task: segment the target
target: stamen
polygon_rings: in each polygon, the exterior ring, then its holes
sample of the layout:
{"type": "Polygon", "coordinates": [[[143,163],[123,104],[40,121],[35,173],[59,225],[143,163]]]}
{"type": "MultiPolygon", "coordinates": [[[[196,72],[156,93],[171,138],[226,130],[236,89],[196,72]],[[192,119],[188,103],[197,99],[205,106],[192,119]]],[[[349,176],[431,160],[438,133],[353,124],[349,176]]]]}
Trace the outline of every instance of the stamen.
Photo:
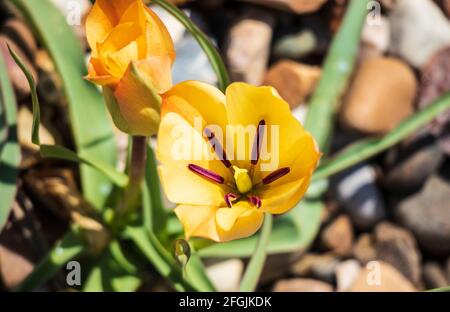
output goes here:
{"type": "Polygon", "coordinates": [[[265,125],[266,125],[265,120],[261,120],[258,125],[257,131],[254,142],[253,141],[252,152],[251,163],[252,165],[256,165],[259,160],[260,156],[261,146],[261,142],[264,135],[264,131],[265,125]]]}
{"type": "Polygon", "coordinates": [[[201,167],[193,164],[189,164],[188,167],[188,169],[197,174],[212,181],[217,183],[222,184],[224,183],[224,178],[214,172],[201,167]]]}
{"type": "Polygon", "coordinates": [[[288,167],[284,167],[286,168],[281,168],[273,172],[267,176],[262,180],[263,184],[269,184],[279,179],[284,176],[290,172],[290,168],[288,167]]]}
{"type": "Polygon", "coordinates": [[[231,208],[232,206],[232,202],[236,200],[237,198],[238,200],[238,196],[236,194],[232,193],[229,193],[225,195],[225,201],[228,207],[231,208]]]}
{"type": "Polygon", "coordinates": [[[262,204],[262,203],[261,199],[257,196],[249,196],[248,198],[249,202],[258,208],[260,208],[262,204]]]}
{"type": "Polygon", "coordinates": [[[209,128],[205,128],[204,130],[204,134],[208,139],[209,142],[216,154],[225,166],[225,167],[230,168],[232,165],[230,161],[228,159],[225,151],[220,143],[215,136],[214,132],[212,132],[209,128]]]}

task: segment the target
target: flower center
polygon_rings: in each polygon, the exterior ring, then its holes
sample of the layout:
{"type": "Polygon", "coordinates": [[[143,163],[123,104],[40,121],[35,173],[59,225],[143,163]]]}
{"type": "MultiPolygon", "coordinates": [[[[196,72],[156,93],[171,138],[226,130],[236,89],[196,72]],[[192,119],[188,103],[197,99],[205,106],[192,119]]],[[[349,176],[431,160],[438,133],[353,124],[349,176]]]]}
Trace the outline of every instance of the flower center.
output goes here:
{"type": "Polygon", "coordinates": [[[252,188],[253,184],[247,169],[242,169],[236,166],[233,166],[234,172],[234,178],[236,186],[238,190],[241,194],[245,194],[249,192],[252,188]]]}

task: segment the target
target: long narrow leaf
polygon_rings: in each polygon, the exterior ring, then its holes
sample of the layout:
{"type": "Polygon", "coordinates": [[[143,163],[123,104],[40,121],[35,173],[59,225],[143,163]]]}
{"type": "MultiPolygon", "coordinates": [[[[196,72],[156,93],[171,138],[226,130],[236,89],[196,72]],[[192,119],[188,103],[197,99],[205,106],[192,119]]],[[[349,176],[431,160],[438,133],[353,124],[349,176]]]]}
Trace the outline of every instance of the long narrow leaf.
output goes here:
{"type": "Polygon", "coordinates": [[[107,163],[105,163],[96,159],[90,154],[85,154],[84,156],[78,155],[74,152],[64,147],[56,145],[51,146],[49,145],[40,145],[39,131],[40,115],[40,107],[34,80],[30,72],[18,55],[13,50],[9,49],[10,52],[15,61],[24,73],[29,83],[32,95],[33,116],[32,137],[32,142],[40,147],[40,152],[43,157],[57,158],[85,164],[96,169],[98,171],[102,173],[117,185],[122,187],[126,185],[128,181],[128,177],[125,175],[119,172],[113,167],[107,163]]]}
{"type": "MultiPolygon", "coordinates": [[[[38,36],[42,44],[47,49],[55,64],[62,81],[68,104],[70,121],[78,155],[89,158],[93,157],[113,167],[116,165],[116,148],[110,120],[101,95],[93,85],[83,80],[87,72],[84,60],[84,55],[79,41],[61,13],[49,0],[10,0],[23,14],[38,36]]],[[[81,179],[83,192],[86,198],[97,207],[103,207],[112,187],[110,180],[102,173],[86,165],[81,165],[81,179]]]]}
{"type": "Polygon", "coordinates": [[[16,182],[20,160],[20,149],[17,141],[16,118],[16,102],[13,90],[3,58],[0,52],[0,139],[0,232],[7,219],[15,197],[17,187],[16,182]]]}

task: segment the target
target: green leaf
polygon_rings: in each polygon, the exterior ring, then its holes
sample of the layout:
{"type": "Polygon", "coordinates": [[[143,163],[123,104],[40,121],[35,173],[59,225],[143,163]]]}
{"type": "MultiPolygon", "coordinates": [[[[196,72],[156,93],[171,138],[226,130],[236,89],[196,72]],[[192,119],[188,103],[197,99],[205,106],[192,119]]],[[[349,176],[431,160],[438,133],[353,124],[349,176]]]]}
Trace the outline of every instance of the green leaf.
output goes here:
{"type": "Polygon", "coordinates": [[[13,50],[9,49],[10,52],[15,61],[23,71],[29,83],[32,95],[33,116],[32,137],[32,142],[35,144],[40,146],[40,152],[42,157],[57,158],[85,164],[93,168],[102,173],[118,186],[123,187],[127,185],[128,181],[128,177],[124,174],[119,172],[112,166],[96,159],[91,154],[86,154],[83,156],[78,155],[74,152],[64,147],[56,145],[51,146],[49,145],[40,145],[39,131],[40,115],[40,105],[36,90],[36,86],[33,78],[30,72],[21,59],[13,50]]]}
{"type": "Polygon", "coordinates": [[[138,275],[136,267],[126,259],[117,241],[112,241],[100,258],[98,262],[91,270],[86,280],[83,285],[83,291],[88,292],[102,292],[106,291],[123,292],[133,292],[137,290],[142,283],[142,279],[138,275]]]}
{"type": "Polygon", "coordinates": [[[63,238],[40,262],[25,280],[22,284],[17,287],[16,291],[32,291],[46,282],[57,272],[70,261],[82,253],[84,249],[84,245],[82,240],[79,235],[78,231],[73,227],[63,238]]]}
{"type": "Polygon", "coordinates": [[[264,220],[263,226],[254,252],[251,258],[244,275],[240,287],[240,291],[247,292],[253,292],[256,288],[265,263],[267,252],[267,246],[270,238],[272,227],[273,218],[271,214],[266,214],[264,220]]]}
{"type": "MultiPolygon", "coordinates": [[[[324,206],[322,202],[305,199],[290,212],[277,218],[275,218],[272,231],[267,248],[268,254],[274,254],[298,251],[308,248],[316,236],[319,230],[322,211],[324,206]]],[[[200,256],[214,258],[245,257],[249,257],[254,253],[257,242],[257,235],[247,238],[229,242],[210,245],[199,250],[200,256]]]]}
{"type": "Polygon", "coordinates": [[[403,122],[388,134],[381,138],[370,138],[353,144],[332,158],[321,165],[314,175],[314,180],[318,180],[326,178],[350,167],[360,162],[368,159],[388,149],[416,132],[425,126],[443,112],[447,111],[450,107],[450,92],[435,101],[424,109],[403,122]]]}
{"type": "Polygon", "coordinates": [[[1,52],[0,55],[0,231],[6,222],[15,197],[17,187],[16,182],[20,160],[20,149],[17,141],[16,108],[16,102],[13,89],[9,79],[7,70],[1,52]]]}
{"type": "Polygon", "coordinates": [[[163,232],[166,230],[167,216],[162,200],[162,192],[160,187],[159,178],[157,171],[157,165],[155,155],[152,148],[148,144],[147,151],[147,161],[144,185],[143,190],[143,211],[144,225],[148,231],[152,231],[159,237],[166,234],[163,232]]]}
{"type": "MultiPolygon", "coordinates": [[[[96,158],[109,165],[114,167],[116,163],[116,147],[111,123],[101,95],[96,87],[83,79],[87,72],[85,64],[84,54],[79,41],[61,13],[49,0],[10,0],[23,14],[38,36],[42,44],[48,51],[53,60],[62,80],[64,89],[69,106],[69,115],[78,156],[82,158],[96,158]]],[[[112,185],[108,177],[87,165],[80,166],[83,193],[87,199],[97,207],[103,207],[112,189],[112,185]]]]}
{"type": "Polygon", "coordinates": [[[223,92],[229,84],[229,79],[226,67],[224,64],[220,54],[218,51],[210,41],[208,37],[194,24],[184,12],[173,5],[164,0],[152,0],[152,2],[160,6],[182,23],[197,41],[205,53],[209,60],[213,69],[215,72],[219,83],[219,87],[223,92]]]}

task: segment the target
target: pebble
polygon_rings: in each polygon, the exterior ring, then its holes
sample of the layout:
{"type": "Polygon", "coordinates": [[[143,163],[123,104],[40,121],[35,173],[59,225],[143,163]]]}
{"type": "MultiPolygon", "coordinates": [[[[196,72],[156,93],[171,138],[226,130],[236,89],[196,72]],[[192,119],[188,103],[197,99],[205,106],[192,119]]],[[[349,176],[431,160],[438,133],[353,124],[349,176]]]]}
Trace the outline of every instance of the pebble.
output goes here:
{"type": "Polygon", "coordinates": [[[281,60],[272,66],[267,73],[264,84],[272,86],[277,90],[282,98],[287,101],[292,110],[304,102],[307,98],[314,90],[320,78],[321,72],[320,67],[307,65],[288,60],[281,60]]]}
{"type": "Polygon", "coordinates": [[[356,259],[357,259],[364,265],[371,261],[375,260],[377,255],[376,253],[375,244],[374,240],[371,234],[367,233],[362,233],[358,238],[356,242],[353,247],[352,254],[356,259]]]}
{"type": "Polygon", "coordinates": [[[336,254],[340,256],[345,256],[350,254],[352,248],[354,236],[353,233],[353,228],[349,217],[345,215],[342,215],[337,218],[322,231],[320,237],[322,245],[329,250],[336,254]]]}
{"type": "Polygon", "coordinates": [[[416,288],[399,272],[389,264],[382,261],[373,261],[368,263],[366,267],[361,271],[350,289],[351,292],[411,292],[416,291],[416,288]]]}
{"type": "Polygon", "coordinates": [[[340,113],[342,123],[348,128],[357,130],[363,133],[374,134],[386,134],[396,127],[400,122],[412,115],[414,111],[414,101],[416,93],[417,85],[416,79],[412,70],[402,61],[398,59],[389,57],[377,57],[369,59],[360,65],[356,73],[355,77],[340,113]]]}
{"type": "Polygon", "coordinates": [[[439,176],[434,175],[429,177],[421,191],[406,198],[399,203],[394,209],[394,213],[400,223],[411,230],[417,239],[423,250],[433,254],[446,256],[450,254],[450,209],[449,205],[450,191],[450,183],[439,176]]]}
{"type": "Polygon", "coordinates": [[[366,164],[362,164],[349,169],[333,177],[331,181],[332,191],[341,205],[349,215],[354,226],[360,230],[369,230],[385,217],[385,204],[381,193],[376,183],[376,176],[375,169],[371,166],[366,164]]]}
{"type": "Polygon", "coordinates": [[[301,259],[294,263],[290,267],[290,273],[295,276],[302,277],[312,277],[329,283],[333,283],[335,279],[335,269],[339,262],[335,255],[329,254],[314,254],[313,253],[304,255],[301,259]]]}
{"type": "Polygon", "coordinates": [[[232,81],[243,81],[255,85],[260,85],[263,81],[269,58],[272,35],[275,18],[270,12],[255,8],[247,11],[240,17],[238,21],[231,26],[229,33],[225,50],[225,54],[232,81]]]}
{"type": "Polygon", "coordinates": [[[382,54],[388,50],[390,43],[390,23],[388,18],[381,16],[377,23],[365,23],[363,29],[361,37],[361,42],[366,45],[369,45],[373,47],[382,54]]]}
{"type": "Polygon", "coordinates": [[[426,262],[423,268],[423,278],[427,289],[442,288],[450,285],[450,281],[447,281],[446,275],[445,272],[441,266],[436,262],[426,262]]]}
{"type": "Polygon", "coordinates": [[[244,267],[242,260],[238,259],[231,259],[223,261],[214,264],[210,266],[205,270],[212,283],[219,292],[235,292],[239,291],[239,287],[241,278],[243,273],[244,267]]]}
{"type": "Polygon", "coordinates": [[[421,267],[421,254],[417,246],[417,242],[411,232],[405,229],[388,222],[382,222],[375,229],[374,234],[376,242],[376,249],[377,259],[378,259],[390,264],[416,285],[420,284],[422,272],[421,267]]]}
{"type": "Polygon", "coordinates": [[[248,1],[257,3],[258,5],[262,5],[288,10],[298,14],[303,14],[315,12],[321,8],[327,0],[246,0],[248,1]]]}
{"type": "MultiPolygon", "coordinates": [[[[450,47],[447,47],[439,51],[431,57],[431,58],[423,67],[421,73],[421,80],[419,90],[419,97],[418,104],[419,108],[423,109],[433,103],[433,101],[450,91],[450,47]]],[[[450,109],[440,114],[429,126],[428,126],[432,134],[438,138],[441,148],[445,151],[447,155],[450,155],[450,133],[448,130],[450,127],[450,109]]]]}
{"type": "Polygon", "coordinates": [[[437,171],[444,161],[444,154],[432,136],[428,135],[419,135],[405,140],[398,145],[390,149],[386,154],[384,158],[384,169],[383,186],[394,193],[399,192],[404,193],[416,191],[422,187],[428,177],[437,171]]]}
{"type": "Polygon", "coordinates": [[[397,0],[397,3],[389,15],[392,33],[391,40],[391,52],[400,56],[414,66],[418,68],[422,67],[430,58],[435,53],[446,46],[450,45],[450,23],[441,10],[432,0],[397,0]]]}
{"type": "Polygon", "coordinates": [[[333,286],[327,283],[318,280],[302,278],[294,278],[292,279],[283,279],[278,281],[274,286],[272,290],[274,292],[333,292],[333,286]]]}
{"type": "Polygon", "coordinates": [[[356,280],[362,268],[358,261],[354,259],[350,259],[343,262],[337,265],[336,270],[336,277],[337,291],[342,292],[348,291],[352,286],[356,280]]]}

